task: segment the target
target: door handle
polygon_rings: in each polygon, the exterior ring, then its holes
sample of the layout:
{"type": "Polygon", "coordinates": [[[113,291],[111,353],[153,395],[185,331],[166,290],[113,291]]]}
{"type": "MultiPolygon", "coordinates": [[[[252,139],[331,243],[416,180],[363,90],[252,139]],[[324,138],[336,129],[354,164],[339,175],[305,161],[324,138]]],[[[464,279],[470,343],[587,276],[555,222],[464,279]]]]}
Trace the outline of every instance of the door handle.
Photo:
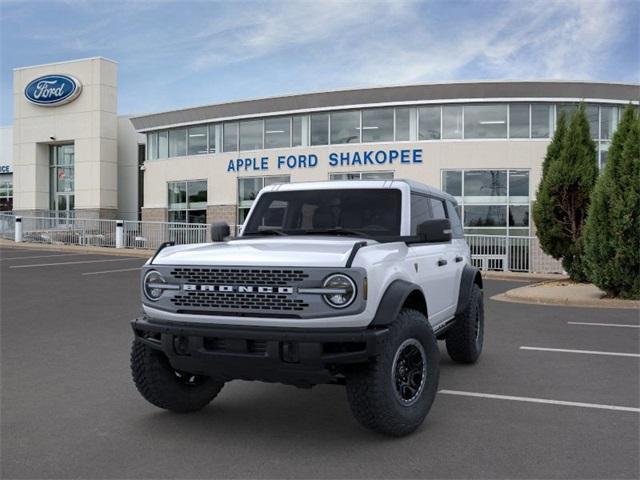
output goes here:
{"type": "Polygon", "coordinates": [[[437,263],[439,267],[440,266],[444,266],[448,264],[447,260],[443,259],[439,259],[437,263]]]}
{"type": "Polygon", "coordinates": [[[456,256],[455,259],[456,263],[462,262],[465,259],[461,256],[456,256]]]}

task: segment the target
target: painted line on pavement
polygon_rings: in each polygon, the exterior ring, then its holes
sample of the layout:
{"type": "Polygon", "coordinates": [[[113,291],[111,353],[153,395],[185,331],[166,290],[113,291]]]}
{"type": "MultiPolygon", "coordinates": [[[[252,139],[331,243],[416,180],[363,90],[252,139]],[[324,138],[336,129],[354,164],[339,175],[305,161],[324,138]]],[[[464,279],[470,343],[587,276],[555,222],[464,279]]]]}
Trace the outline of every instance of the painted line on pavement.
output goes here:
{"type": "Polygon", "coordinates": [[[87,272],[81,274],[83,275],[93,275],[104,274],[122,272],[137,271],[141,269],[143,267],[138,267],[136,268],[120,269],[103,271],[91,272],[87,272]]]}
{"type": "Polygon", "coordinates": [[[542,351],[554,352],[567,353],[588,354],[595,355],[614,356],[631,357],[640,358],[640,354],[634,353],[609,352],[601,351],[578,350],[576,349],[567,349],[551,348],[535,347],[521,346],[520,348],[521,350],[542,351]]]}
{"type": "Polygon", "coordinates": [[[623,406],[575,402],[547,399],[539,398],[491,394],[451,390],[441,390],[437,393],[444,394],[471,397],[505,400],[556,405],[608,410],[632,412],[640,414],[640,408],[623,406]]]}
{"type": "Polygon", "coordinates": [[[575,325],[601,326],[611,327],[630,328],[640,328],[640,325],[624,324],[614,324],[602,323],[580,322],[573,322],[569,321],[568,324],[575,325]]]}
{"type": "Polygon", "coordinates": [[[11,269],[22,268],[30,268],[52,266],[66,265],[83,264],[92,263],[115,262],[122,261],[141,260],[137,257],[125,257],[127,258],[111,259],[94,260],[76,261],[69,262],[51,263],[42,264],[26,265],[20,265],[8,267],[11,269]]]}
{"type": "Polygon", "coordinates": [[[32,259],[41,258],[54,257],[73,256],[77,256],[88,255],[85,253],[70,253],[66,254],[62,254],[40,255],[30,256],[12,257],[8,257],[0,258],[0,261],[13,260],[32,259]]]}

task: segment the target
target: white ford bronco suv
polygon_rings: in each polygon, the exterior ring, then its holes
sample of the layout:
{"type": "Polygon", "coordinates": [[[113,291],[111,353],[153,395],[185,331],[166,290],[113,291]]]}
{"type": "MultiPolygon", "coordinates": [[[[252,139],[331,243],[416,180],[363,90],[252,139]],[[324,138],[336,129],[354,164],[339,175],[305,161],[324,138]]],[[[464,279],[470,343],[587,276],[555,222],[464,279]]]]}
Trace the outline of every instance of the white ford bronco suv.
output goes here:
{"type": "Polygon", "coordinates": [[[451,359],[463,363],[474,363],[482,351],[484,323],[482,280],[477,268],[472,267],[454,197],[428,186],[405,180],[321,182],[273,185],[261,190],[238,237],[229,239],[229,225],[218,222],[211,227],[214,243],[161,247],[142,269],[141,284],[144,316],[131,321],[134,334],[131,363],[134,382],[144,398],[156,406],[180,413],[200,410],[219,394],[225,382],[236,379],[278,382],[303,387],[327,383],[345,385],[352,412],[362,425],[379,432],[398,436],[408,434],[421,425],[434,400],[439,382],[439,352],[436,339],[444,340],[451,359]]]}

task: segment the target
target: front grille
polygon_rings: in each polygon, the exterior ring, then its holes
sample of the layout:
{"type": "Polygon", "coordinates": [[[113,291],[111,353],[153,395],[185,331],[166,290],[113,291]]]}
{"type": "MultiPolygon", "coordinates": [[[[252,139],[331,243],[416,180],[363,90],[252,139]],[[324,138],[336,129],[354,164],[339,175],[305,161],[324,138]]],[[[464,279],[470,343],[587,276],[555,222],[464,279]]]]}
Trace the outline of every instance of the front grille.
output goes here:
{"type": "Polygon", "coordinates": [[[285,269],[261,269],[251,268],[241,269],[219,268],[195,267],[176,267],[171,272],[171,276],[186,283],[222,284],[227,285],[254,285],[259,286],[263,285],[280,286],[290,285],[294,283],[300,282],[310,277],[303,270],[285,269]]]}
{"type": "Polygon", "coordinates": [[[203,343],[205,350],[218,352],[241,353],[261,356],[265,356],[267,352],[267,342],[263,340],[226,339],[225,338],[205,337],[203,343]]]}
{"type": "Polygon", "coordinates": [[[175,295],[171,300],[176,307],[186,308],[199,308],[219,310],[231,310],[235,311],[242,310],[267,311],[287,311],[291,312],[303,310],[310,305],[303,300],[290,298],[286,295],[271,294],[263,293],[236,293],[206,292],[196,291],[194,292],[185,292],[175,295]]]}

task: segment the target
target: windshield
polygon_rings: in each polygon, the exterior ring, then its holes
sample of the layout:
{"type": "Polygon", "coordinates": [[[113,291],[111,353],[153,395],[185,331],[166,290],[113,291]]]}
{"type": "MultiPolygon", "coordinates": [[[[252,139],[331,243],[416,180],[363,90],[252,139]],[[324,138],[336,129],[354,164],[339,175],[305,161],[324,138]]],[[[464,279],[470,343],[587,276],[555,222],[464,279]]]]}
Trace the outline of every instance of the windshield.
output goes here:
{"type": "Polygon", "coordinates": [[[265,193],[254,206],[242,235],[288,235],[325,234],[370,237],[381,237],[398,236],[400,232],[401,210],[401,191],[397,189],[342,189],[338,190],[315,190],[285,191],[265,193]]]}

